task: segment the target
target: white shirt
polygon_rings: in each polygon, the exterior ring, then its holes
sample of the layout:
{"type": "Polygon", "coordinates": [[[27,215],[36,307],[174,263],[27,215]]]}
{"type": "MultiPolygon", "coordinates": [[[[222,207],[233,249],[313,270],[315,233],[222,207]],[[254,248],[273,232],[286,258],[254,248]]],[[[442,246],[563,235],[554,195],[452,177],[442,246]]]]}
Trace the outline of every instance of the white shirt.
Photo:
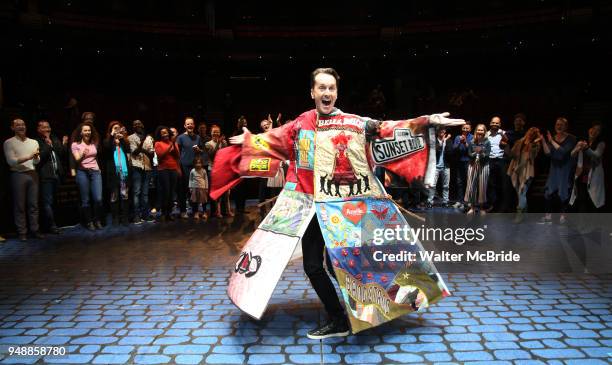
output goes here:
{"type": "Polygon", "coordinates": [[[6,140],[3,145],[5,157],[11,171],[20,172],[35,171],[35,165],[40,161],[39,158],[32,159],[18,164],[18,160],[29,157],[39,149],[39,145],[37,141],[26,137],[26,139],[22,140],[15,136],[6,140]]]}
{"type": "Polygon", "coordinates": [[[492,158],[502,158],[504,155],[504,150],[500,147],[500,143],[502,139],[503,130],[499,129],[497,132],[494,136],[490,134],[490,130],[487,134],[491,145],[491,149],[489,157],[492,158]]]}

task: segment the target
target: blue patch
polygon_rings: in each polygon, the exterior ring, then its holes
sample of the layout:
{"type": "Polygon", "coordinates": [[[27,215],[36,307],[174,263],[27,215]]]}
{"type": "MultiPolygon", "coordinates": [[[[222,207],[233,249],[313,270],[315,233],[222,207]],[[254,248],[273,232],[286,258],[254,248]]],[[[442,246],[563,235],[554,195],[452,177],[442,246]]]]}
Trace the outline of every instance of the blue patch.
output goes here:
{"type": "Polygon", "coordinates": [[[297,183],[293,182],[286,182],[284,189],[294,191],[296,189],[297,185],[297,183]]]}
{"type": "Polygon", "coordinates": [[[296,164],[298,168],[313,170],[314,168],[314,160],[315,132],[308,130],[300,130],[295,148],[296,148],[296,164]]]}

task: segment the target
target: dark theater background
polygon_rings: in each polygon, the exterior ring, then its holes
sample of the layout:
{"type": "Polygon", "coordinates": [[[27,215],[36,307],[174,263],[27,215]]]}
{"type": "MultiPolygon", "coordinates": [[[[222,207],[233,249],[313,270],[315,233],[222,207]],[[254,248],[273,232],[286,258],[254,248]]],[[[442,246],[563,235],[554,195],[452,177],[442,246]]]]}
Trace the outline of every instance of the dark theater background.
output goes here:
{"type": "MultiPolygon", "coordinates": [[[[185,116],[193,116],[196,123],[219,124],[225,136],[233,135],[238,118],[245,115],[250,130],[258,131],[262,119],[282,113],[282,120],[292,119],[312,107],[309,75],[316,67],[333,67],[340,73],[338,107],[344,111],[380,119],[399,119],[448,111],[455,117],[488,125],[493,115],[500,115],[503,129],[512,127],[515,114],[526,113],[527,126],[552,131],[558,116],[569,119],[569,132],[583,140],[594,120],[602,123],[608,147],[612,113],[612,0],[380,1],[288,1],[282,2],[195,0],[1,0],[0,5],[0,135],[3,141],[12,136],[9,123],[18,117],[26,121],[29,137],[35,136],[37,120],[49,119],[57,136],[70,135],[85,111],[96,112],[96,126],[102,134],[111,120],[121,120],[130,129],[133,120],[142,119],[149,134],[161,123],[182,130],[185,116]]],[[[73,178],[69,177],[58,188],[56,215],[60,227],[79,224],[79,194],[73,178]]],[[[8,166],[2,157],[0,169],[0,236],[15,238],[8,166]]],[[[550,160],[540,153],[529,197],[531,212],[543,212],[543,192],[550,160]]],[[[116,259],[131,266],[140,254],[145,262],[163,262],[167,252],[157,246],[116,259]]],[[[610,197],[610,151],[607,147],[603,160],[608,201],[610,197]]],[[[258,199],[258,182],[254,178],[244,183],[247,199],[258,199]]],[[[243,230],[234,241],[239,242],[254,229],[255,223],[230,228],[243,230]]],[[[45,262],[48,252],[36,251],[35,262],[45,262]]],[[[214,226],[209,237],[221,237],[225,231],[214,226]]],[[[3,258],[8,261],[21,250],[11,248],[3,258]]],[[[610,291],[609,278],[594,289],[610,291]]],[[[156,225],[153,229],[167,240],[173,239],[156,225]]],[[[96,262],[91,253],[84,252],[86,263],[96,262]]],[[[79,233],[63,235],[70,240],[79,240],[79,233]]],[[[240,253],[232,248],[227,254],[230,258],[240,253]]],[[[78,265],[81,257],[74,255],[74,265],[78,265]]],[[[184,264],[183,259],[176,259],[177,268],[184,264]]],[[[600,211],[610,212],[609,202],[600,211]]],[[[459,128],[449,131],[455,137],[459,128]]],[[[182,221],[186,232],[192,229],[182,221]]]]}
{"type": "Polygon", "coordinates": [[[338,106],[346,111],[378,118],[398,118],[446,111],[475,123],[486,122],[495,114],[501,115],[504,126],[510,127],[514,113],[525,112],[529,124],[551,129],[557,116],[568,117],[573,135],[585,135],[591,121],[610,119],[610,28],[606,26],[612,8],[609,1],[423,1],[327,3],[322,7],[308,2],[156,1],[13,0],[0,4],[2,92],[0,103],[3,136],[9,135],[9,118],[22,115],[33,133],[34,121],[42,117],[50,118],[58,134],[69,133],[79,120],[79,112],[95,111],[101,131],[109,120],[143,120],[151,128],[162,123],[181,127],[184,115],[194,115],[197,121],[220,124],[229,136],[239,115],[245,115],[251,128],[257,128],[262,118],[280,113],[288,120],[310,107],[308,73],[317,66],[334,66],[342,76],[338,106]],[[384,94],[384,106],[371,96],[377,88],[384,94]]]}

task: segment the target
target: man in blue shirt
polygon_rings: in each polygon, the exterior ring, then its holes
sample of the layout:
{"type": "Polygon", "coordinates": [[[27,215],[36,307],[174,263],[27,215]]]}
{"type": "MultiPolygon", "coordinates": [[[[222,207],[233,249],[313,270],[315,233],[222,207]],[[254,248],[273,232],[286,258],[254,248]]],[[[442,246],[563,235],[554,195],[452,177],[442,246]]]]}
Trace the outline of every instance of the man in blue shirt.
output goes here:
{"type": "Polygon", "coordinates": [[[186,201],[188,189],[189,177],[191,170],[193,167],[193,161],[196,155],[200,155],[202,153],[200,136],[195,133],[195,123],[193,117],[186,117],[184,123],[185,132],[176,139],[180,152],[180,163],[182,172],[178,188],[178,197],[179,207],[181,214],[181,218],[186,219],[189,218],[186,211],[187,205],[186,201]]]}

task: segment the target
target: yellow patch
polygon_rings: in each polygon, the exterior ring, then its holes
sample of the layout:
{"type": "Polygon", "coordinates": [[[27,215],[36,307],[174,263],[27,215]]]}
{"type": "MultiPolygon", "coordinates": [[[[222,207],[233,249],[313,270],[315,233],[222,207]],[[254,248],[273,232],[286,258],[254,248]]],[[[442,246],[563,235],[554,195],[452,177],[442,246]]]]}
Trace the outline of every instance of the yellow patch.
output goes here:
{"type": "Polygon", "coordinates": [[[341,219],[336,215],[333,215],[331,218],[331,223],[335,225],[340,223],[341,219]]]}
{"type": "Polygon", "coordinates": [[[271,158],[255,158],[257,159],[252,159],[249,164],[249,171],[270,171],[270,168],[271,158]]]}
{"type": "Polygon", "coordinates": [[[262,136],[256,135],[252,137],[252,143],[255,149],[260,150],[269,150],[269,145],[262,136]]]}

